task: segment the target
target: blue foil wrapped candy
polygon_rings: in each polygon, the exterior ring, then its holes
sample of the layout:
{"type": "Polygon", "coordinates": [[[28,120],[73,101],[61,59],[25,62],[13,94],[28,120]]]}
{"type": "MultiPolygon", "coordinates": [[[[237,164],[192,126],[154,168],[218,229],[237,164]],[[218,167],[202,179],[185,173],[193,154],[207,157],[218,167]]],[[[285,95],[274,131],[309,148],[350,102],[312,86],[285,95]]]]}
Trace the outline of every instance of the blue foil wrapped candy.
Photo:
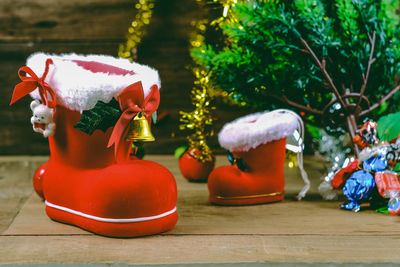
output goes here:
{"type": "Polygon", "coordinates": [[[385,170],[387,168],[388,162],[385,156],[383,155],[379,155],[377,156],[373,156],[363,162],[363,169],[367,171],[372,171],[377,172],[385,170]]]}
{"type": "Polygon", "coordinates": [[[388,190],[389,191],[385,191],[385,196],[391,197],[388,203],[388,210],[390,215],[400,215],[400,191],[388,190]]]}
{"type": "Polygon", "coordinates": [[[391,198],[388,203],[388,208],[389,214],[394,215],[399,215],[400,213],[400,197],[394,197],[396,198],[391,198]]]}
{"type": "Polygon", "coordinates": [[[341,207],[343,209],[352,210],[358,212],[360,208],[359,202],[363,200],[367,200],[375,186],[375,182],[374,178],[372,174],[368,172],[363,170],[355,171],[346,182],[343,188],[343,192],[350,202],[342,204],[341,207]]]}

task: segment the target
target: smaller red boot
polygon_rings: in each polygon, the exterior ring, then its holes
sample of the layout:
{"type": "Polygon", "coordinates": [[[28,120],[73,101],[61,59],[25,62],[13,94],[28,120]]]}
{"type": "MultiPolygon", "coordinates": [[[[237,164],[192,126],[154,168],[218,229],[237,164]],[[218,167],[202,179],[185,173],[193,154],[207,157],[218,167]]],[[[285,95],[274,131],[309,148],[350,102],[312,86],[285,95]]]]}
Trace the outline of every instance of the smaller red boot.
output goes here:
{"type": "Polygon", "coordinates": [[[232,166],[224,166],[217,168],[209,175],[208,186],[210,194],[209,198],[212,203],[222,205],[245,205],[281,201],[284,197],[284,176],[283,172],[285,153],[286,137],[292,135],[298,124],[296,117],[286,112],[278,110],[276,111],[252,114],[238,119],[225,125],[219,134],[219,142],[221,146],[232,152],[229,156],[232,166]]]}

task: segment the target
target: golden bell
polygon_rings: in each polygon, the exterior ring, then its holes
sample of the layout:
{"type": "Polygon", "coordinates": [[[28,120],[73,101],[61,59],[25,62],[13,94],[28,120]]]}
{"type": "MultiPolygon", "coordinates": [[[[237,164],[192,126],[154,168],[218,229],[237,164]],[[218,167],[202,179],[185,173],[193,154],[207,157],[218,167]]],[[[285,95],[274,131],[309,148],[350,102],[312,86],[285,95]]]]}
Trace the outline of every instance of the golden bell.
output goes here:
{"type": "Polygon", "coordinates": [[[131,121],[129,129],[127,134],[125,138],[126,141],[141,142],[154,141],[155,139],[150,130],[150,128],[147,120],[143,114],[141,113],[137,113],[133,120],[131,121]]]}

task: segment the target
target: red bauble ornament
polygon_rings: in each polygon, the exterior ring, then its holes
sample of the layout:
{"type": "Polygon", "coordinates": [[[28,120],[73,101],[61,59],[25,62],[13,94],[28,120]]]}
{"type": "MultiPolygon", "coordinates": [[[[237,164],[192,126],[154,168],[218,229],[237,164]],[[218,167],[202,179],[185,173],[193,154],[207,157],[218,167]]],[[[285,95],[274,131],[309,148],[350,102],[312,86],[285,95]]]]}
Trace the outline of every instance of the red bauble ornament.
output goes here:
{"type": "Polygon", "coordinates": [[[204,163],[194,158],[193,156],[199,153],[198,149],[189,149],[181,156],[179,160],[179,164],[180,170],[182,174],[188,181],[195,182],[207,182],[209,175],[214,168],[215,164],[215,160],[214,156],[212,161],[208,161],[204,163]]]}

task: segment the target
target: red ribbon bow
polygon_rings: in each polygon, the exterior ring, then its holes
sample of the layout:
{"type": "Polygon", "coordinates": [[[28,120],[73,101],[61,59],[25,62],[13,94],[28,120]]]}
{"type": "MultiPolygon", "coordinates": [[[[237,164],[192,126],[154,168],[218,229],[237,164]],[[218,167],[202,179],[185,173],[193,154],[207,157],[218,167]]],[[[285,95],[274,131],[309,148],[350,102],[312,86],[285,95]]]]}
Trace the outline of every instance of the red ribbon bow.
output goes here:
{"type": "Polygon", "coordinates": [[[50,108],[55,108],[56,104],[56,97],[54,92],[50,86],[44,81],[49,71],[49,65],[53,63],[52,59],[47,59],[45,64],[45,70],[41,78],[40,78],[34,73],[32,69],[26,66],[22,67],[18,70],[18,74],[22,82],[15,86],[14,90],[10,104],[11,105],[26,95],[33,91],[37,88],[39,89],[39,93],[43,104],[44,104],[50,108]],[[22,76],[22,72],[24,72],[31,77],[26,76],[22,76]],[[50,101],[48,95],[52,96],[50,101]]]}
{"type": "Polygon", "coordinates": [[[108,147],[109,147],[115,144],[115,154],[117,161],[120,161],[128,159],[130,150],[130,145],[126,151],[126,146],[120,146],[121,141],[124,139],[128,131],[131,120],[135,117],[137,113],[142,112],[150,123],[151,121],[151,115],[158,109],[160,98],[159,90],[157,85],[152,85],[150,93],[145,99],[141,81],[139,81],[127,87],[118,95],[118,99],[121,109],[123,112],[116,124],[114,128],[108,143],[108,147]]]}

